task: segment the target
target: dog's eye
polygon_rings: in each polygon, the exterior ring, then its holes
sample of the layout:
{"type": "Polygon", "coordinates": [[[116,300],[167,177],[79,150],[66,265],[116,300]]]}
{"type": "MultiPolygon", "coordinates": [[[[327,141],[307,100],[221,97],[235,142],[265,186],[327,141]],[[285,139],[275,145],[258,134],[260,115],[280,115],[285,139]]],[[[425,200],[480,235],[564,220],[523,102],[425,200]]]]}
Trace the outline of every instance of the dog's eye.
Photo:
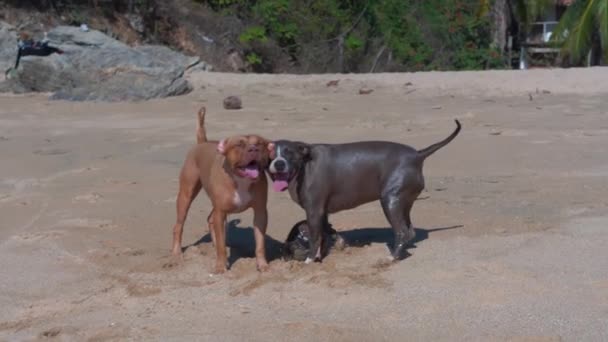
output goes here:
{"type": "Polygon", "coordinates": [[[244,141],[240,141],[238,144],[238,147],[243,148],[247,145],[246,144],[244,141]]]}

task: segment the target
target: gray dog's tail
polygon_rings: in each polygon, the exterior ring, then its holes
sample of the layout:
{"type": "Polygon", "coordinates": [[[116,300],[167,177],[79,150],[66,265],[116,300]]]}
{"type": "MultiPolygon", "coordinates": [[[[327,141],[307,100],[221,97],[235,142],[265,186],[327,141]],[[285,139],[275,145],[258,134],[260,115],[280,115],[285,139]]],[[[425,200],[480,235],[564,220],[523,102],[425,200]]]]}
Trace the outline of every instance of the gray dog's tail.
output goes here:
{"type": "Polygon", "coordinates": [[[461,129],[461,125],[459,121],[455,120],[457,127],[452,134],[445,139],[439,142],[418,151],[418,155],[422,161],[432,154],[449,143],[457,136],[461,129]]]}

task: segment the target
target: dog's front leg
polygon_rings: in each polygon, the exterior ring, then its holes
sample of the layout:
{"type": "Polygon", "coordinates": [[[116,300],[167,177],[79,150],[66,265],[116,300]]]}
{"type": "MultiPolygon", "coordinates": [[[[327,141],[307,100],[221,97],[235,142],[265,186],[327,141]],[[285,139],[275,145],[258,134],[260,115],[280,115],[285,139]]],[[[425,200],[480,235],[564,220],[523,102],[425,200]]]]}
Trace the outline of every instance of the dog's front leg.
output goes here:
{"type": "Polygon", "coordinates": [[[268,219],[268,213],[266,207],[266,203],[259,203],[255,202],[253,206],[254,214],[253,223],[254,227],[255,247],[256,263],[258,271],[263,272],[267,271],[269,267],[268,263],[266,259],[265,240],[265,236],[267,227],[268,219]]]}
{"type": "Polygon", "coordinates": [[[320,262],[322,257],[321,254],[321,249],[326,215],[322,211],[315,208],[314,210],[307,210],[306,214],[307,216],[307,222],[309,227],[310,243],[310,249],[307,257],[305,261],[306,264],[316,261],[320,262]]]}

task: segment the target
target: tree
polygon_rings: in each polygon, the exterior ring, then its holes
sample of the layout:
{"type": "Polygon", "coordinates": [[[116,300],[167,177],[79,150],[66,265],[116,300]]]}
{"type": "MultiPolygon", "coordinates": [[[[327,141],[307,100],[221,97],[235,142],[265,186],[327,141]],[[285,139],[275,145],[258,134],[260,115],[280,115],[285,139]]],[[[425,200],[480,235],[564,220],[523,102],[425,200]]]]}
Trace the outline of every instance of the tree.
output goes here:
{"type": "MultiPolygon", "coordinates": [[[[561,47],[564,55],[570,57],[571,63],[578,64],[590,53],[599,53],[603,56],[604,60],[608,60],[608,0],[562,0],[561,3],[569,5],[552,34],[552,41],[561,47]]],[[[516,14],[521,21],[526,32],[530,24],[548,8],[555,5],[556,0],[513,0],[513,7],[516,14]]]]}
{"type": "Polygon", "coordinates": [[[596,54],[595,58],[602,57],[608,61],[608,0],[579,0],[573,2],[566,11],[560,21],[554,33],[553,38],[559,42],[561,37],[565,37],[562,47],[564,51],[571,59],[572,63],[578,63],[590,53],[596,54]]]}
{"type": "Polygon", "coordinates": [[[522,27],[527,34],[531,23],[535,21],[541,16],[545,13],[548,8],[555,5],[556,0],[511,0],[511,7],[513,10],[515,15],[518,19],[522,25],[522,27]]]}

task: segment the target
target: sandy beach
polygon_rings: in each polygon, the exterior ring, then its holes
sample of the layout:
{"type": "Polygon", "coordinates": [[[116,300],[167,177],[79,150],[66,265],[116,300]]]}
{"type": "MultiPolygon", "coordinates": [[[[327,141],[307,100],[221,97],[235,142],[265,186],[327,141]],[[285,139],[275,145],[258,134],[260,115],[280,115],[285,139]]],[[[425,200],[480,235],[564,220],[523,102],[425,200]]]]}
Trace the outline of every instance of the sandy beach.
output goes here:
{"type": "Polygon", "coordinates": [[[248,75],[198,72],[188,75],[196,90],[186,96],[136,103],[50,102],[44,94],[0,96],[0,341],[56,340],[61,341],[444,341],[608,341],[608,90],[608,68],[515,71],[447,72],[357,75],[248,75]],[[377,202],[329,217],[351,246],[342,251],[332,251],[323,263],[308,265],[280,260],[278,250],[293,224],[304,218],[304,212],[285,194],[270,191],[268,245],[271,271],[260,275],[255,268],[251,211],[231,216],[227,237],[233,267],[223,276],[210,276],[215,255],[204,221],[211,207],[203,194],[194,203],[184,229],[185,261],[179,265],[169,258],[179,171],[188,148],[195,143],[196,111],[203,105],[207,107],[207,133],[213,139],[244,132],[314,143],[333,143],[363,140],[390,140],[422,148],[446,137],[454,128],[454,118],[464,125],[458,138],[425,161],[426,188],[411,212],[418,233],[409,258],[394,264],[385,264],[392,233],[377,202]],[[222,99],[235,94],[243,99],[243,110],[223,110],[222,99]],[[374,89],[369,95],[359,95],[360,88],[374,89]],[[325,86],[330,80],[341,80],[336,87],[325,86]]]}

